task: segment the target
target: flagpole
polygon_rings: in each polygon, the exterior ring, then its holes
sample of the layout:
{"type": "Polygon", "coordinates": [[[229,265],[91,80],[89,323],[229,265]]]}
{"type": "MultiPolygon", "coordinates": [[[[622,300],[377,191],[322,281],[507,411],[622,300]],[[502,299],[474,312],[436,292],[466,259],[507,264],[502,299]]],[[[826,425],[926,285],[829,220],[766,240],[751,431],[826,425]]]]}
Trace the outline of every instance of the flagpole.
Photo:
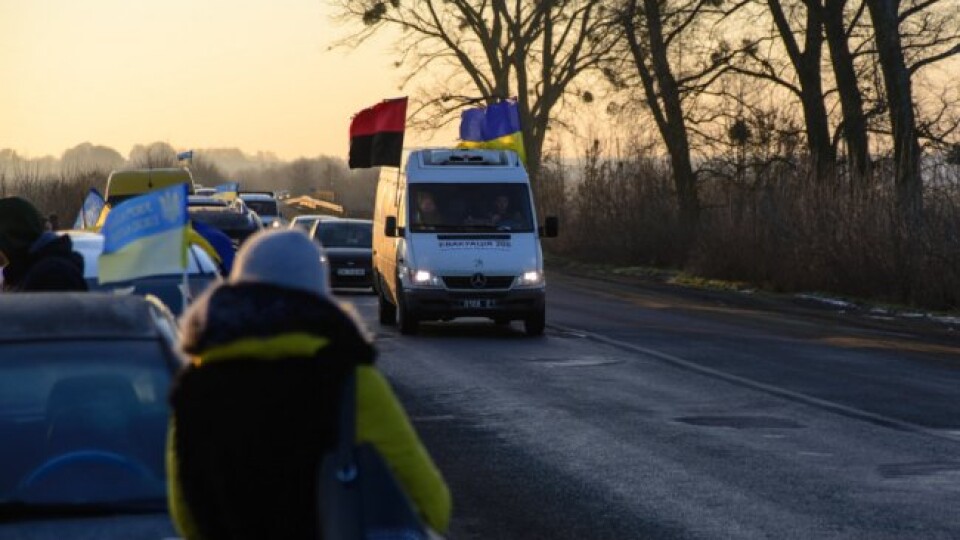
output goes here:
{"type": "Polygon", "coordinates": [[[189,285],[188,278],[188,269],[185,267],[183,271],[182,278],[181,292],[182,294],[182,307],[181,314],[186,312],[187,307],[188,303],[188,290],[189,285]]]}

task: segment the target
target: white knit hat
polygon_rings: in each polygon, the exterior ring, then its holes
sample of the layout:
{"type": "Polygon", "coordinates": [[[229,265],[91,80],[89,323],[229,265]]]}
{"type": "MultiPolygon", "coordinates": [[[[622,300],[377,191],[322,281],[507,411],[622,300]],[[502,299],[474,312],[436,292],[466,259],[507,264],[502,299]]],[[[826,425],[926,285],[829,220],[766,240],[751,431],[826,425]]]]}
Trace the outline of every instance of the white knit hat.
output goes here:
{"type": "Polygon", "coordinates": [[[328,266],[319,246],[298,228],[278,230],[274,229],[259,232],[250,237],[239,249],[228,282],[233,283],[260,283],[307,291],[322,297],[328,297],[330,293],[328,266]]]}

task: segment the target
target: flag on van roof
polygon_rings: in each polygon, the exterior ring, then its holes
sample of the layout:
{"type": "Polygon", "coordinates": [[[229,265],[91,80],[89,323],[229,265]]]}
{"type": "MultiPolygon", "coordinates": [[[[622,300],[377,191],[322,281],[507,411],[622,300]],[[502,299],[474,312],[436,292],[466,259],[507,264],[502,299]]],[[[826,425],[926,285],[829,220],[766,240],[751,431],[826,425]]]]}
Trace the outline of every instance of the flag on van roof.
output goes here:
{"type": "Polygon", "coordinates": [[[350,137],[349,168],[367,168],[377,166],[392,166],[399,167],[401,163],[407,104],[407,97],[384,101],[357,113],[352,119],[349,132],[350,137]]]}
{"type": "Polygon", "coordinates": [[[186,267],[188,223],[187,204],[188,191],[186,183],[173,186],[128,199],[117,205],[107,216],[101,231],[104,237],[104,248],[99,260],[99,283],[106,283],[131,280],[142,276],[182,273],[186,267]]]}
{"type": "Polygon", "coordinates": [[[506,100],[489,106],[467,109],[461,114],[460,139],[459,148],[481,148],[511,150],[517,153],[520,159],[525,162],[526,158],[519,118],[518,106],[516,100],[506,100]]]}

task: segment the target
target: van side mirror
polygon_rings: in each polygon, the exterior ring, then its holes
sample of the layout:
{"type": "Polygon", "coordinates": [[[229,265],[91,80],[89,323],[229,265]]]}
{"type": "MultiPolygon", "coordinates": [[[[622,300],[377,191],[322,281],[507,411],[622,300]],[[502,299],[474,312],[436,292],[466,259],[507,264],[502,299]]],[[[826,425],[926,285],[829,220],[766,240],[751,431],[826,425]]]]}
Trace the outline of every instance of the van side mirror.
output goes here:
{"type": "Polygon", "coordinates": [[[558,237],[559,222],[558,218],[554,216],[548,216],[545,220],[545,225],[541,228],[540,232],[540,236],[548,238],[558,237]]]}
{"type": "Polygon", "coordinates": [[[389,216],[385,218],[384,231],[384,235],[387,237],[397,237],[398,235],[397,220],[395,216],[389,216]]]}

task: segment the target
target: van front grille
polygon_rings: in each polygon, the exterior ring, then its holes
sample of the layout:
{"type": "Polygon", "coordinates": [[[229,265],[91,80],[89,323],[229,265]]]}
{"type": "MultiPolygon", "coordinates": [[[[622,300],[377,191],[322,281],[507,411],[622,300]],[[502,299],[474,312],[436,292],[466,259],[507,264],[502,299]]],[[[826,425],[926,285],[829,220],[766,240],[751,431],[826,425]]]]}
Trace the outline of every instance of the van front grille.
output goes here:
{"type": "Polygon", "coordinates": [[[443,276],[442,278],[447,288],[452,289],[476,290],[495,289],[506,289],[510,287],[514,281],[515,276],[486,276],[481,274],[477,274],[472,276],[443,276]]]}

